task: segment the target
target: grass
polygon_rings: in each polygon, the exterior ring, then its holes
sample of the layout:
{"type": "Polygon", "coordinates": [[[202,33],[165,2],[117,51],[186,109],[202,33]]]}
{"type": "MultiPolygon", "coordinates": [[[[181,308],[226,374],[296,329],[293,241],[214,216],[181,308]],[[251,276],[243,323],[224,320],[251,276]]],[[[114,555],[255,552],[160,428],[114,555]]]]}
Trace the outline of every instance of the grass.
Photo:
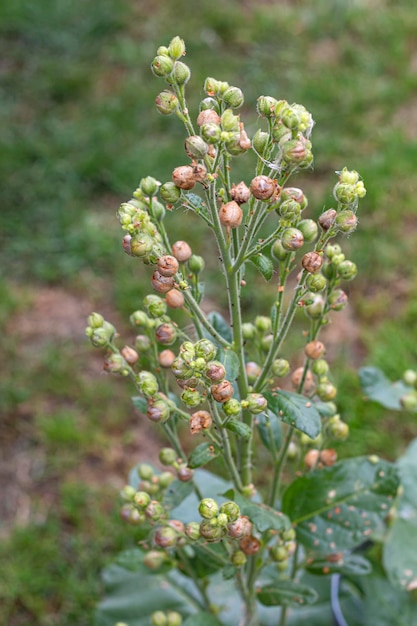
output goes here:
{"type": "MultiPolygon", "coordinates": [[[[32,466],[29,515],[16,529],[7,528],[1,548],[0,596],[6,608],[0,625],[90,625],[93,606],[100,593],[99,571],[118,549],[133,542],[133,536],[117,521],[117,487],[139,452],[134,440],[137,427],[123,381],[109,381],[100,375],[101,364],[82,339],[82,324],[57,335],[51,325],[29,331],[40,295],[48,288],[67,293],[82,307],[107,310],[113,322],[137,308],[149,287],[144,272],[119,250],[120,231],[113,214],[118,204],[128,198],[142,176],[150,174],[164,182],[178,163],[177,149],[184,137],[179,122],[158,115],[152,102],[164,85],[147,69],[157,47],[179,33],[186,41],[192,73],[190,108],[196,110],[204,77],[211,75],[243,87],[247,101],[242,112],[251,134],[258,128],[254,103],[261,92],[305,104],[314,115],[315,174],[298,178],[308,194],[313,216],[332,204],[333,171],[345,165],[359,169],[369,190],[361,210],[359,231],[346,243],[349,255],[358,263],[360,274],[352,289],[351,312],[359,337],[335,360],[334,375],[340,390],[339,405],[351,428],[350,452],[363,454],[371,450],[393,459],[416,433],[415,414],[401,414],[401,418],[364,402],[350,359],[379,366],[393,379],[416,364],[415,334],[417,250],[415,246],[417,152],[415,102],[417,79],[416,13],[413,0],[259,2],[247,3],[202,0],[195,11],[186,0],[173,3],[130,2],[126,0],[46,0],[38,4],[24,0],[4,0],[0,7],[0,90],[2,209],[0,213],[0,261],[5,272],[0,283],[0,322],[3,327],[0,406],[5,447],[20,459],[37,459],[32,466]],[[120,458],[114,460],[114,449],[121,448],[120,458]],[[104,485],[109,474],[114,484],[104,485]]],[[[192,247],[207,258],[206,280],[215,286],[216,260],[204,231],[188,213],[181,219],[171,219],[176,239],[195,232],[192,247]]],[[[244,312],[250,320],[269,296],[271,287],[262,284],[256,299],[250,285],[260,281],[250,272],[244,312]]],[[[247,176],[250,167],[241,159],[236,176],[247,176]]],[[[10,489],[24,470],[18,466],[10,489]]],[[[208,299],[218,296],[209,286],[208,299]]]]}

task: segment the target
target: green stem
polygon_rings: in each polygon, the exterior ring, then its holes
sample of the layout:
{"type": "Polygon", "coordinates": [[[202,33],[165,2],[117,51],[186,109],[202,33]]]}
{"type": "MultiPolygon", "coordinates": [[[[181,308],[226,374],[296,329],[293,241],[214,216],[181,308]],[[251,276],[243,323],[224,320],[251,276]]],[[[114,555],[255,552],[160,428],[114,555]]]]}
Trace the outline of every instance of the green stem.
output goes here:
{"type": "Polygon", "coordinates": [[[183,293],[186,303],[190,311],[195,314],[196,317],[201,324],[211,335],[217,342],[225,348],[230,350],[231,344],[221,336],[210,323],[189,290],[185,290],[183,293]]]}
{"type": "Polygon", "coordinates": [[[229,437],[228,432],[224,427],[218,412],[217,406],[214,400],[210,399],[210,404],[212,416],[221,438],[222,444],[222,455],[226,466],[232,479],[234,485],[237,490],[241,492],[242,490],[242,483],[234,460],[229,437]]]}

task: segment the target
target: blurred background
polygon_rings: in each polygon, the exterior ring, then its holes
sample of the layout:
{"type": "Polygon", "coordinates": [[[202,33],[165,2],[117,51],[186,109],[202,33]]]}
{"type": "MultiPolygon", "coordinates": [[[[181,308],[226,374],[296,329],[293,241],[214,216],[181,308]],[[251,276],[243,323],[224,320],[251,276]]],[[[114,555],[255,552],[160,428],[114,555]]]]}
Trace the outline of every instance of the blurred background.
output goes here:
{"type": "MultiPolygon", "coordinates": [[[[414,0],[295,0],[291,1],[183,0],[2,0],[0,7],[1,134],[0,141],[1,210],[0,215],[0,311],[2,348],[0,394],[0,514],[1,520],[0,625],[79,626],[91,624],[94,605],[100,595],[100,569],[133,539],[118,517],[118,492],[133,464],[151,459],[158,447],[158,435],[133,412],[127,382],[102,376],[102,355],[92,349],[84,337],[85,318],[93,309],[101,312],[131,340],[128,317],[149,290],[148,273],[120,250],[121,231],[114,212],[146,174],[166,182],[175,166],[186,163],[182,148],[184,132],[178,119],[160,117],[154,106],[155,97],[166,85],[148,69],[157,48],[178,34],[185,39],[192,78],[189,84],[189,109],[195,117],[205,77],[209,75],[244,89],[246,101],[241,113],[250,136],[259,126],[254,106],[260,94],[305,104],[317,122],[312,135],[316,170],[293,181],[307,192],[311,217],[330,207],[335,171],[346,165],[361,172],[368,192],[360,207],[360,229],[343,245],[360,270],[351,289],[349,308],[330,327],[334,379],[340,390],[338,400],[342,416],[350,425],[349,455],[373,451],[393,460],[417,433],[415,414],[389,412],[364,401],[354,369],[363,364],[379,365],[394,380],[407,368],[417,367],[417,13],[414,0]]],[[[215,252],[199,238],[199,226],[186,213],[170,225],[179,238],[190,238],[195,252],[209,258],[206,280],[216,275],[215,252]]],[[[256,294],[250,285],[243,303],[248,320],[259,311],[270,291],[257,280],[256,294]]],[[[250,176],[250,163],[238,162],[238,174],[250,176]]]]}

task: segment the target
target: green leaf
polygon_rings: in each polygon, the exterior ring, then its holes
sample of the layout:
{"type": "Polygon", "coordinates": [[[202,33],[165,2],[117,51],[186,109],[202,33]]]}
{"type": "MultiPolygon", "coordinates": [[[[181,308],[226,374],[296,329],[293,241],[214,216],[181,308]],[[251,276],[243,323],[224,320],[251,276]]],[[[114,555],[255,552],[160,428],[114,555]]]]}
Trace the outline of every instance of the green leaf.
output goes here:
{"type": "Polygon", "coordinates": [[[134,396],[136,397],[132,397],[132,401],[134,408],[141,412],[141,413],[146,414],[147,410],[147,400],[144,398],[140,396],[134,396]]]}
{"type": "Polygon", "coordinates": [[[205,612],[196,614],[190,616],[184,623],[183,621],[183,626],[223,626],[222,622],[221,622],[213,615],[205,612]]]}
{"type": "Polygon", "coordinates": [[[268,281],[272,278],[273,272],[273,264],[270,258],[262,254],[256,254],[249,259],[251,262],[258,270],[262,275],[265,280],[268,281]]]}
{"type": "MultiPolygon", "coordinates": [[[[225,559],[228,559],[228,555],[224,545],[221,543],[212,544],[208,547],[197,543],[187,547],[187,553],[189,560],[190,567],[192,567],[193,574],[198,578],[205,578],[211,575],[225,567],[225,559]]],[[[184,571],[183,573],[188,576],[188,573],[184,571]]]]}
{"type": "Polygon", "coordinates": [[[334,407],[329,406],[329,402],[324,402],[318,401],[320,402],[314,402],[314,407],[319,413],[321,417],[332,417],[334,414],[334,407]]]}
{"type": "Polygon", "coordinates": [[[317,558],[310,562],[308,558],[306,568],[310,572],[316,574],[324,574],[324,575],[336,573],[347,575],[364,575],[368,574],[372,571],[372,567],[369,561],[363,556],[356,554],[344,554],[340,553],[341,557],[340,561],[335,562],[322,558],[317,558]]]}
{"type": "Polygon", "coordinates": [[[403,383],[401,380],[393,383],[387,378],[381,370],[375,367],[363,367],[359,369],[359,377],[361,385],[365,395],[370,399],[389,409],[398,410],[402,410],[402,406],[400,400],[403,396],[410,392],[411,388],[403,383]]]}
{"type": "MultiPolygon", "coordinates": [[[[224,339],[230,343],[232,343],[233,337],[231,328],[222,315],[216,311],[212,311],[207,315],[208,320],[213,327],[224,339]]],[[[209,334],[207,334],[209,339],[216,343],[216,340],[209,334]]]]}
{"type": "Polygon", "coordinates": [[[251,437],[252,431],[251,427],[247,424],[236,419],[231,418],[226,422],[225,427],[228,430],[236,434],[240,438],[247,441],[251,437]]]}
{"type": "Polygon", "coordinates": [[[396,518],[391,527],[384,546],[383,562],[389,578],[392,583],[406,589],[413,587],[417,584],[417,550],[410,550],[410,546],[417,545],[417,485],[416,481],[417,471],[417,439],[411,443],[406,452],[397,462],[400,474],[401,484],[401,490],[396,509],[396,518]]]}
{"type": "Polygon", "coordinates": [[[363,602],[362,611],[364,619],[364,624],[375,626],[415,626],[417,623],[417,604],[413,595],[397,588],[392,585],[382,572],[375,571],[361,580],[361,585],[363,589],[363,602]]]}
{"type": "Polygon", "coordinates": [[[270,411],[257,415],[255,422],[257,428],[262,442],[267,449],[272,452],[279,449],[281,442],[281,425],[280,421],[276,415],[270,411]]]}
{"type": "Polygon", "coordinates": [[[164,506],[166,506],[171,509],[177,507],[192,493],[193,489],[193,485],[191,481],[185,482],[174,480],[169,486],[166,490],[164,494],[163,501],[164,506]]]}
{"type": "Polygon", "coordinates": [[[227,350],[222,348],[219,348],[216,355],[216,360],[220,361],[224,365],[226,372],[226,376],[227,380],[233,382],[237,377],[239,373],[239,359],[236,353],[231,349],[227,350]]]}
{"type": "Polygon", "coordinates": [[[259,532],[263,532],[269,529],[276,530],[288,530],[291,526],[290,521],[286,515],[264,504],[254,502],[242,496],[232,489],[231,489],[223,494],[225,498],[235,501],[238,505],[242,514],[248,516],[259,532]]]}
{"type": "Polygon", "coordinates": [[[189,458],[188,463],[188,467],[194,469],[202,466],[206,464],[217,457],[220,453],[220,449],[215,443],[209,442],[204,442],[196,447],[192,452],[189,458]]]}
{"type": "MultiPolygon", "coordinates": [[[[218,476],[209,471],[201,469],[197,469],[194,474],[193,484],[194,482],[205,497],[211,497],[215,499],[219,502],[223,501],[220,495],[230,487],[230,482],[226,481],[218,476]]],[[[171,511],[171,517],[187,523],[199,519],[198,508],[200,500],[193,490],[185,499],[181,504],[171,511]]]]}
{"type": "Polygon", "coordinates": [[[257,594],[257,598],[261,604],[268,606],[278,606],[282,605],[297,606],[308,604],[314,604],[318,598],[318,594],[313,588],[291,580],[276,580],[274,584],[266,585],[260,588],[257,594]]]}
{"type": "Polygon", "coordinates": [[[310,472],[294,481],[283,494],[283,511],[297,527],[297,538],[310,550],[325,554],[351,549],[360,544],[370,536],[382,523],[392,505],[399,483],[398,472],[395,466],[385,461],[362,457],[342,461],[332,466],[310,472]]]}
{"type": "Polygon", "coordinates": [[[194,193],[190,192],[186,194],[185,193],[186,199],[183,204],[193,210],[197,215],[202,214],[209,218],[209,214],[207,209],[205,203],[201,197],[194,193]]]}
{"type": "Polygon", "coordinates": [[[315,439],[321,432],[321,422],[320,415],[313,403],[303,396],[292,392],[284,391],[281,390],[277,392],[269,392],[264,394],[268,402],[269,409],[280,418],[283,422],[308,435],[310,438],[315,439]]]}

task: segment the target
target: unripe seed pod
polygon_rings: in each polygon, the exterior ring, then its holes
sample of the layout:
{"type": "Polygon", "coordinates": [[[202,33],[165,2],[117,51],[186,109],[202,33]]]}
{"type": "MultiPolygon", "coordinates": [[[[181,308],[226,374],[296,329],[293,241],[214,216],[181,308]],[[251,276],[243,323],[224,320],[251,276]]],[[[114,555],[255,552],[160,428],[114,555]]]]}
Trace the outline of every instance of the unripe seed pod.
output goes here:
{"type": "Polygon", "coordinates": [[[320,452],[320,456],[319,458],[321,463],[326,466],[331,466],[335,464],[337,460],[337,454],[336,450],[332,449],[325,449],[320,452]]]}
{"type": "Polygon", "coordinates": [[[175,185],[181,189],[188,190],[192,189],[194,186],[196,181],[194,173],[194,168],[190,165],[176,167],[173,171],[172,176],[172,180],[175,185]]]}
{"type": "Polygon", "coordinates": [[[325,352],[325,347],[323,343],[317,340],[313,340],[306,345],[304,351],[307,357],[315,360],[320,358],[325,352]]]}
{"type": "Polygon", "coordinates": [[[257,363],[250,361],[246,363],[245,368],[246,373],[248,380],[249,383],[254,383],[260,374],[262,370],[262,369],[257,363]]]}
{"type": "Polygon", "coordinates": [[[138,352],[141,353],[147,352],[151,347],[151,342],[150,338],[146,335],[137,335],[135,341],[135,347],[138,352]]]}
{"type": "Polygon", "coordinates": [[[325,231],[329,230],[334,224],[337,215],[337,211],[334,209],[329,209],[321,214],[318,219],[318,222],[321,228],[325,231]]]}
{"type": "Polygon", "coordinates": [[[162,611],[156,611],[152,613],[151,618],[151,626],[167,626],[167,619],[166,614],[162,611]]]}
{"type": "Polygon", "coordinates": [[[211,427],[212,423],[212,418],[209,412],[203,410],[195,412],[191,415],[190,420],[190,430],[191,434],[198,434],[202,431],[207,429],[211,427]]]}
{"type": "Polygon", "coordinates": [[[265,316],[257,316],[254,321],[256,329],[260,332],[265,333],[271,330],[271,320],[269,317],[265,316]]]}
{"type": "Polygon", "coordinates": [[[182,624],[182,619],[181,615],[177,612],[173,611],[167,611],[167,622],[166,626],[181,626],[182,624]]]}
{"type": "Polygon", "coordinates": [[[327,281],[325,277],[322,273],[317,273],[313,274],[308,274],[306,281],[306,285],[309,290],[314,293],[318,293],[323,291],[327,285],[327,281]]]}
{"type": "Polygon", "coordinates": [[[245,401],[246,406],[251,413],[256,414],[264,412],[267,408],[267,400],[262,394],[258,393],[253,393],[248,395],[245,401]]]}
{"type": "Polygon", "coordinates": [[[174,285],[174,277],[163,276],[158,270],[155,270],[152,276],[151,283],[153,288],[159,293],[166,293],[172,289],[174,285]]]}
{"type": "Polygon", "coordinates": [[[260,540],[255,537],[251,535],[249,535],[242,538],[239,543],[239,547],[247,556],[256,554],[260,550],[261,544],[260,540]]]}
{"type": "Polygon", "coordinates": [[[197,118],[197,124],[200,128],[204,125],[208,124],[212,124],[220,128],[221,119],[217,112],[212,109],[201,110],[197,118]]]}
{"type": "Polygon", "coordinates": [[[313,469],[317,464],[319,460],[320,453],[319,450],[315,449],[310,449],[306,454],[304,458],[304,463],[307,469],[313,469]]]}
{"type": "Polygon", "coordinates": [[[353,211],[348,209],[345,209],[338,214],[335,221],[335,224],[339,231],[345,234],[351,234],[356,229],[358,221],[357,217],[353,211]]]}
{"type": "Polygon", "coordinates": [[[323,263],[323,259],[321,254],[316,252],[312,251],[305,254],[302,258],[302,264],[304,269],[310,273],[315,273],[319,271],[323,263]]]}
{"type": "Polygon", "coordinates": [[[126,502],[132,502],[134,497],[136,493],[136,491],[134,487],[130,485],[125,485],[121,491],[120,494],[121,498],[126,502]]]}
{"type": "Polygon", "coordinates": [[[288,554],[286,549],[284,545],[278,545],[276,544],[270,547],[270,554],[273,561],[278,562],[287,561],[288,559],[288,554]]]}
{"type": "Polygon", "coordinates": [[[229,228],[236,228],[241,224],[243,216],[243,212],[238,203],[234,201],[231,201],[227,203],[222,205],[219,211],[219,219],[221,224],[229,228]]]}
{"type": "Polygon", "coordinates": [[[148,505],[145,510],[145,514],[147,518],[153,521],[157,521],[165,516],[165,510],[162,504],[155,500],[153,500],[148,505]]]}
{"type": "Polygon", "coordinates": [[[150,495],[146,492],[142,491],[139,491],[134,494],[133,502],[137,507],[142,508],[146,508],[149,504],[151,500],[151,499],[150,495]]]}
{"type": "Polygon", "coordinates": [[[161,366],[162,367],[166,368],[170,368],[173,364],[175,360],[175,353],[172,351],[168,349],[161,351],[158,356],[158,361],[161,366]]]}
{"type": "Polygon", "coordinates": [[[139,233],[139,234],[132,236],[130,240],[130,255],[137,257],[144,257],[150,253],[154,245],[154,242],[151,236],[145,233],[139,233]]]}
{"type": "Polygon", "coordinates": [[[160,527],[156,529],[154,537],[154,541],[157,546],[166,549],[175,546],[177,542],[178,536],[177,532],[169,526],[163,526],[165,527],[160,527]]]}
{"type": "Polygon", "coordinates": [[[226,89],[223,94],[223,99],[226,105],[226,106],[230,107],[234,109],[239,108],[243,105],[244,99],[243,92],[239,88],[230,86],[226,89]]]}
{"type": "Polygon", "coordinates": [[[308,302],[305,307],[305,311],[306,315],[312,319],[318,319],[323,315],[325,305],[324,300],[322,296],[311,293],[306,299],[308,302]]]}
{"type": "Polygon", "coordinates": [[[178,85],[185,85],[189,81],[191,74],[189,67],[184,63],[178,60],[174,65],[173,72],[172,70],[171,76],[178,85]]]}
{"type": "Polygon", "coordinates": [[[149,196],[151,197],[155,195],[161,183],[151,176],[148,176],[141,179],[140,184],[140,190],[144,196],[149,196]]]}
{"type": "MultiPolygon", "coordinates": [[[[204,140],[209,146],[213,146],[221,141],[222,133],[220,126],[214,123],[206,123],[201,126],[200,131],[201,135],[204,140]]],[[[208,113],[205,110],[204,113],[208,113]]]]}
{"type": "Polygon", "coordinates": [[[288,374],[290,370],[290,365],[289,363],[286,359],[280,358],[273,361],[271,369],[274,376],[280,377],[284,377],[288,374]]]}
{"type": "Polygon", "coordinates": [[[327,375],[329,371],[329,366],[327,362],[323,359],[319,358],[319,359],[315,360],[312,365],[312,369],[313,373],[321,379],[327,375]]]}
{"type": "Polygon", "coordinates": [[[340,183],[340,182],[335,185],[333,192],[334,198],[342,204],[349,205],[353,204],[357,199],[356,189],[355,186],[348,183],[340,183]]]}
{"type": "Polygon", "coordinates": [[[163,201],[170,204],[177,202],[181,195],[180,189],[172,182],[170,181],[163,184],[160,189],[160,195],[163,201]]]}
{"type": "Polygon", "coordinates": [[[325,402],[333,400],[337,394],[337,389],[330,381],[322,380],[317,386],[316,393],[321,400],[325,402]]]}
{"type": "Polygon", "coordinates": [[[189,365],[182,357],[176,357],[171,367],[173,373],[176,378],[182,380],[186,380],[192,377],[194,373],[194,368],[189,365]]]}
{"type": "Polygon", "coordinates": [[[195,407],[199,405],[204,401],[204,397],[200,393],[200,392],[194,389],[185,389],[181,395],[181,399],[184,404],[189,407],[195,407]]]}
{"type": "Polygon", "coordinates": [[[214,525],[211,523],[217,520],[211,519],[204,519],[200,524],[200,535],[208,542],[217,542],[221,540],[225,534],[225,530],[224,527],[218,525],[214,525]]]}
{"type": "Polygon", "coordinates": [[[229,417],[236,417],[240,414],[242,409],[241,404],[238,400],[234,398],[230,398],[230,399],[223,403],[222,408],[225,414],[229,417]]]}
{"type": "Polygon", "coordinates": [[[177,337],[177,331],[174,325],[170,323],[163,323],[156,328],[155,333],[155,337],[158,343],[165,345],[171,345],[176,341],[177,337]]]}
{"type": "Polygon", "coordinates": [[[334,289],[330,294],[328,300],[332,310],[339,311],[343,309],[346,305],[348,301],[348,297],[344,291],[340,289],[334,289]]]}
{"type": "Polygon", "coordinates": [[[247,561],[247,559],[245,553],[241,550],[237,550],[232,554],[230,558],[231,564],[235,566],[236,567],[240,567],[244,565],[247,561]]]}
{"type": "Polygon", "coordinates": [[[170,42],[167,51],[168,55],[174,60],[177,60],[184,56],[186,52],[185,41],[178,36],[175,36],[170,42]]]}
{"type": "Polygon", "coordinates": [[[138,361],[139,357],[138,353],[134,349],[129,346],[124,346],[121,351],[121,354],[125,360],[125,361],[131,365],[133,365],[138,361]]]}
{"type": "Polygon", "coordinates": [[[310,219],[304,219],[297,224],[297,228],[302,232],[305,242],[308,243],[315,241],[318,235],[318,228],[317,224],[314,220],[310,219]]]}
{"type": "Polygon", "coordinates": [[[252,530],[252,524],[247,516],[239,516],[236,520],[228,524],[227,528],[228,536],[233,539],[240,539],[250,534],[252,530]]]}
{"type": "Polygon", "coordinates": [[[349,433],[349,426],[344,422],[340,419],[339,415],[335,415],[334,417],[330,418],[327,424],[326,429],[329,435],[338,441],[342,441],[346,439],[349,433]]]}
{"type": "Polygon", "coordinates": [[[164,90],[156,97],[155,102],[157,108],[160,113],[164,115],[170,115],[174,113],[178,109],[179,105],[179,101],[176,95],[172,92],[168,90],[164,90]]]}
{"type": "Polygon", "coordinates": [[[155,570],[162,566],[167,560],[167,556],[165,552],[161,551],[151,550],[145,554],[143,561],[145,566],[149,569],[155,570]]]}
{"type": "Polygon", "coordinates": [[[181,263],[189,260],[192,255],[192,250],[188,243],[182,240],[175,242],[172,246],[172,253],[175,258],[181,263]]]}
{"type": "Polygon", "coordinates": [[[351,261],[347,260],[341,262],[337,267],[337,272],[340,278],[344,280],[352,280],[356,277],[357,273],[357,268],[356,264],[351,261]]]}
{"type": "Polygon", "coordinates": [[[284,261],[287,257],[289,253],[289,251],[284,248],[282,244],[281,240],[277,239],[273,244],[271,249],[271,253],[274,259],[278,261],[284,261]]]}
{"type": "Polygon", "coordinates": [[[197,541],[200,537],[200,524],[197,522],[189,522],[185,527],[185,533],[190,540],[193,541],[197,541]]]}
{"type": "Polygon", "coordinates": [[[214,518],[218,516],[219,511],[219,507],[217,503],[214,499],[210,498],[206,498],[201,501],[198,509],[201,516],[202,517],[209,520],[214,518]]]}
{"type": "Polygon", "coordinates": [[[129,371],[129,368],[127,363],[121,354],[109,354],[104,361],[103,368],[105,371],[113,374],[128,375],[129,371]]]}
{"type": "Polygon", "coordinates": [[[164,255],[158,259],[158,263],[157,264],[159,273],[163,276],[168,277],[173,277],[177,272],[179,268],[179,264],[177,259],[171,255],[164,255]]]}
{"type": "Polygon", "coordinates": [[[300,206],[303,211],[308,205],[308,201],[302,190],[298,188],[294,187],[287,187],[282,190],[281,195],[281,200],[284,201],[290,199],[295,200],[300,206]]]}
{"type": "Polygon", "coordinates": [[[168,291],[166,295],[165,301],[169,307],[174,309],[183,308],[185,300],[184,296],[182,292],[176,289],[171,289],[173,290],[168,291]]]}
{"type": "Polygon", "coordinates": [[[409,386],[414,386],[417,382],[417,374],[416,370],[408,369],[403,372],[402,378],[405,384],[409,386]]]}
{"type": "Polygon", "coordinates": [[[154,471],[153,467],[149,464],[145,463],[141,463],[138,467],[137,470],[138,476],[143,480],[151,480],[154,476],[154,471]]]}
{"type": "Polygon", "coordinates": [[[264,117],[270,117],[275,114],[275,108],[277,104],[277,100],[275,98],[268,96],[261,96],[257,98],[257,103],[256,107],[258,114],[264,117]]]}
{"type": "Polygon", "coordinates": [[[216,355],[217,351],[216,347],[210,340],[206,339],[201,339],[194,346],[195,350],[195,354],[197,358],[203,358],[207,361],[213,360],[216,355]]]}
{"type": "Polygon", "coordinates": [[[219,509],[220,514],[226,514],[229,523],[234,522],[240,517],[240,508],[236,503],[232,501],[224,502],[220,507],[220,511],[219,509]]]}
{"type": "Polygon", "coordinates": [[[149,397],[147,405],[147,412],[146,414],[149,420],[155,422],[166,422],[170,415],[170,409],[169,405],[165,399],[161,398],[154,399],[149,397]]]}
{"type": "Polygon", "coordinates": [[[275,194],[277,187],[276,181],[264,175],[260,175],[251,180],[250,189],[254,197],[261,200],[266,200],[270,198],[275,194]]]}
{"type": "MultiPolygon", "coordinates": [[[[154,294],[149,294],[143,298],[143,302],[144,306],[151,317],[156,319],[161,317],[165,315],[167,311],[167,307],[165,301],[160,297],[154,294]]],[[[150,326],[149,322],[149,318],[146,319],[148,320],[147,327],[150,326]]]]}
{"type": "Polygon", "coordinates": [[[176,461],[177,460],[177,456],[175,450],[171,448],[162,448],[159,453],[159,459],[162,465],[167,466],[172,466],[176,461]]]}
{"type": "Polygon", "coordinates": [[[203,159],[207,153],[208,149],[208,145],[203,139],[203,138],[197,135],[193,135],[186,138],[185,143],[185,150],[187,155],[192,159],[203,159]]]}
{"type": "Polygon", "coordinates": [[[295,200],[291,199],[287,199],[279,204],[277,211],[281,217],[283,217],[286,221],[293,222],[299,218],[300,212],[300,205],[295,200]]]}
{"type": "Polygon", "coordinates": [[[222,363],[218,361],[211,361],[207,363],[207,366],[204,372],[205,377],[209,379],[210,381],[215,382],[221,382],[226,376],[226,370],[222,363]]]}
{"type": "Polygon", "coordinates": [[[232,189],[230,191],[230,195],[233,201],[234,201],[240,205],[247,202],[250,198],[250,190],[242,180],[238,185],[232,185],[232,189]]]}
{"type": "Polygon", "coordinates": [[[304,243],[304,239],[301,231],[295,228],[288,228],[284,230],[281,239],[282,246],[289,251],[294,251],[299,249],[304,243]]]}
{"type": "Polygon", "coordinates": [[[190,271],[194,274],[198,274],[204,269],[205,265],[204,259],[200,256],[196,255],[192,255],[189,260],[188,263],[188,267],[190,271]]]}
{"type": "Polygon", "coordinates": [[[243,323],[242,326],[242,335],[244,340],[250,340],[254,338],[256,334],[256,327],[251,323],[243,323]]]}
{"type": "Polygon", "coordinates": [[[229,381],[225,380],[220,383],[216,385],[211,385],[211,392],[214,399],[218,402],[222,403],[227,401],[233,396],[234,392],[232,384],[229,381]]]}
{"type": "Polygon", "coordinates": [[[414,410],[417,405],[417,395],[414,389],[413,391],[412,391],[408,393],[407,393],[400,398],[400,403],[403,409],[408,410],[414,410]]]}
{"type": "Polygon", "coordinates": [[[268,145],[269,138],[269,134],[259,129],[258,130],[253,137],[252,143],[254,149],[259,155],[264,156],[268,145]]]}
{"type": "Polygon", "coordinates": [[[186,482],[190,481],[193,477],[194,473],[192,469],[185,466],[180,466],[177,471],[177,475],[178,479],[182,482],[186,482]]]}

